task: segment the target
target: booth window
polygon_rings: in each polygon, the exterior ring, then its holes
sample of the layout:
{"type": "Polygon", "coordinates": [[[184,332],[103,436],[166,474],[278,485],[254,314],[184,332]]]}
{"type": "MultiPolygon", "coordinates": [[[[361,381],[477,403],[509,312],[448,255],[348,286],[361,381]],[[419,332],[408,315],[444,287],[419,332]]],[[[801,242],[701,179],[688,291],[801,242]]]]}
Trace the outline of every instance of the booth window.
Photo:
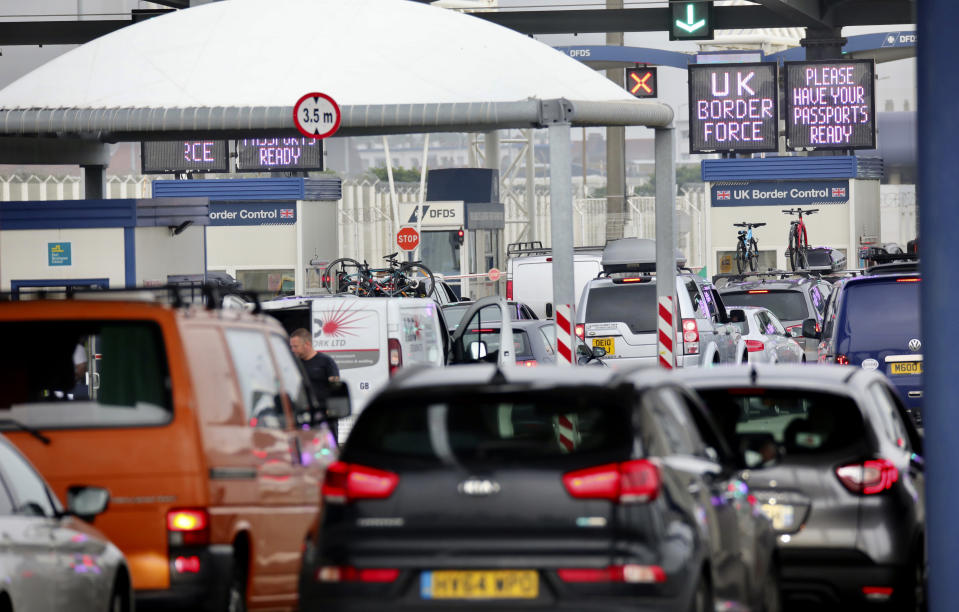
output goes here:
{"type": "Polygon", "coordinates": [[[295,271],[290,267],[289,269],[270,269],[236,270],[235,279],[246,290],[257,292],[266,292],[277,294],[289,288],[289,292],[292,293],[292,287],[295,271]]]}
{"type": "Polygon", "coordinates": [[[47,428],[121,427],[165,424],[172,419],[171,385],[168,364],[161,331],[156,323],[144,321],[103,322],[91,321],[8,321],[0,324],[0,331],[9,349],[0,356],[0,409],[10,409],[7,418],[29,426],[47,428]]]}

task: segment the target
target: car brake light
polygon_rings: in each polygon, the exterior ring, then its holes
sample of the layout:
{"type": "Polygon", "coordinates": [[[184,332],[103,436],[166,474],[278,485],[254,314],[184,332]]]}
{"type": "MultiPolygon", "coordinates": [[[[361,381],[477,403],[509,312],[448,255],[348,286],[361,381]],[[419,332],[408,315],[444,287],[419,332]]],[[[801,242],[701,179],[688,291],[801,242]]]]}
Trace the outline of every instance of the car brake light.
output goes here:
{"type": "Polygon", "coordinates": [[[513,300],[513,280],[506,280],[506,300],[513,300]]]}
{"type": "Polygon", "coordinates": [[[611,501],[623,503],[639,503],[654,500],[658,495],[661,483],[658,466],[647,460],[634,460],[620,463],[612,463],[567,473],[563,477],[564,485],[571,496],[580,499],[607,499],[611,501]]]}
{"type": "Polygon", "coordinates": [[[538,361],[534,360],[517,360],[516,363],[517,366],[532,367],[536,366],[538,361]]]}
{"type": "Polygon", "coordinates": [[[840,365],[848,365],[851,363],[850,362],[847,356],[845,355],[840,354],[835,357],[835,363],[839,364],[840,365]]]}
{"type": "Polygon", "coordinates": [[[394,338],[390,338],[388,341],[389,369],[389,374],[393,375],[396,370],[402,366],[403,361],[402,348],[398,339],[394,338]]]}
{"type": "Polygon", "coordinates": [[[876,586],[862,586],[862,592],[867,600],[878,601],[885,601],[891,598],[894,591],[894,587],[876,586]]]}
{"type": "Polygon", "coordinates": [[[374,568],[366,568],[360,569],[350,566],[324,566],[317,569],[315,577],[318,582],[364,582],[375,583],[394,582],[399,576],[399,569],[374,568]]]}
{"type": "Polygon", "coordinates": [[[582,340],[586,339],[585,338],[585,324],[576,324],[574,328],[574,334],[582,340]]]}
{"type": "Polygon", "coordinates": [[[898,283],[899,282],[920,282],[920,278],[916,277],[910,277],[906,278],[902,278],[896,279],[898,283]]]}
{"type": "Polygon", "coordinates": [[[321,489],[324,500],[329,503],[348,503],[357,499],[386,499],[392,494],[399,481],[398,475],[391,472],[354,464],[336,461],[329,466],[321,489]]]}
{"type": "Polygon", "coordinates": [[[769,290],[748,290],[747,293],[750,294],[765,294],[769,293],[769,290]]]}
{"type": "Polygon", "coordinates": [[[699,338],[698,327],[695,319],[682,319],[682,338],[684,345],[684,354],[699,354],[699,338]]]}
{"type": "Polygon", "coordinates": [[[898,469],[893,463],[885,459],[872,459],[856,464],[845,465],[837,468],[836,473],[843,485],[852,492],[867,495],[877,494],[892,487],[899,477],[898,469]]]}
{"type": "Polygon", "coordinates": [[[754,352],[763,351],[765,347],[763,342],[758,340],[747,340],[745,341],[747,352],[754,352]]]}
{"type": "Polygon", "coordinates": [[[662,583],[666,581],[666,574],[660,566],[644,565],[631,565],[611,566],[604,568],[566,568],[557,570],[558,577],[565,582],[574,583],[591,583],[614,582],[637,583],[662,583]]]}
{"type": "Polygon", "coordinates": [[[196,545],[204,545],[209,543],[209,516],[206,509],[174,509],[167,512],[166,518],[169,544],[173,546],[196,545]]]}
{"type": "Polygon", "coordinates": [[[189,556],[179,556],[174,559],[174,569],[179,573],[199,573],[201,565],[199,557],[195,555],[189,556]]]}

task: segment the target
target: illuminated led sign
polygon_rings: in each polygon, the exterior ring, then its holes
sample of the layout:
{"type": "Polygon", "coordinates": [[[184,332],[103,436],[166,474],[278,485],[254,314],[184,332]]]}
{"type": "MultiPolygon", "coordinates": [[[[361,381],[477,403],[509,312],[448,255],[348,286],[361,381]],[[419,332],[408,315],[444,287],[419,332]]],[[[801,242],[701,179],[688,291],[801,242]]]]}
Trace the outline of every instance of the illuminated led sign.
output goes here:
{"type": "Polygon", "coordinates": [[[689,95],[690,153],[739,151],[746,152],[778,151],[778,100],[777,67],[776,63],[726,64],[690,65],[688,69],[689,95]]]}
{"type": "Polygon", "coordinates": [[[787,146],[791,148],[840,149],[875,148],[874,60],[846,60],[848,61],[785,62],[785,85],[787,146]]]}
{"type": "Polygon", "coordinates": [[[141,166],[143,174],[204,173],[229,172],[229,154],[226,140],[181,140],[179,141],[150,141],[141,143],[141,166]]]}
{"type": "Polygon", "coordinates": [[[238,172],[255,171],[314,170],[323,170],[323,146],[321,140],[310,138],[296,137],[298,138],[242,139],[236,141],[236,151],[237,155],[236,168],[238,172]]]}
{"type": "Polygon", "coordinates": [[[655,68],[634,68],[626,69],[626,89],[633,95],[638,98],[653,98],[657,97],[657,69],[655,68]]]}

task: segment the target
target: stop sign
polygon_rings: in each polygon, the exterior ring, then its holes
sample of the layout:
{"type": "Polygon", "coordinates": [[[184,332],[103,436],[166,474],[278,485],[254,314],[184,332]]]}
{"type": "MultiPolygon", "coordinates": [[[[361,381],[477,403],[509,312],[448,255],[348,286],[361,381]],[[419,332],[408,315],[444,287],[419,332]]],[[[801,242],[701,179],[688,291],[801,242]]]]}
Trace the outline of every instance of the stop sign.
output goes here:
{"type": "Polygon", "coordinates": [[[420,237],[415,228],[405,227],[398,231],[396,240],[399,247],[409,251],[413,250],[418,246],[420,237]]]}

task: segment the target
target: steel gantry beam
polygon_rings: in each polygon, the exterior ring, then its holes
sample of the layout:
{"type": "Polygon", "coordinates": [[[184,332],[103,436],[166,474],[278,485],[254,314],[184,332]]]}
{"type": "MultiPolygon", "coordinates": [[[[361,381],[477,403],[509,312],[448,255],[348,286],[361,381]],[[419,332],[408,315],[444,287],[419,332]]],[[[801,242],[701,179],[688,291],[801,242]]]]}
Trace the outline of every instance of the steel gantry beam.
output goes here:
{"type": "Polygon", "coordinates": [[[823,21],[822,7],[819,0],[753,0],[772,12],[785,17],[800,27],[819,27],[832,25],[823,21]]]}

